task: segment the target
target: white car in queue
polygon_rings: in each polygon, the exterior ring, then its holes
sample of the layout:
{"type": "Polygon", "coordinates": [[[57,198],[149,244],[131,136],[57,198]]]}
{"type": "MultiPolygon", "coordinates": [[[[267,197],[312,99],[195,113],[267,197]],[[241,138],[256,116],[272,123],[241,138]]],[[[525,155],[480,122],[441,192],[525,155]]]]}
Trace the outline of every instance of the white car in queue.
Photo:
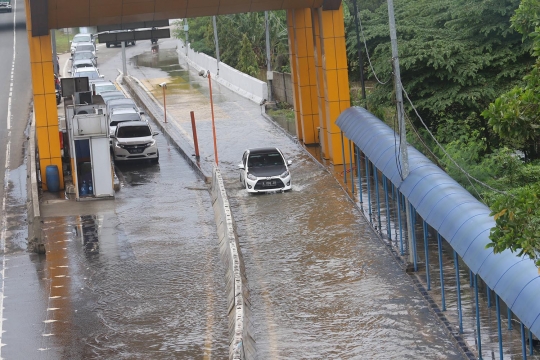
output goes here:
{"type": "Polygon", "coordinates": [[[114,108],[109,114],[109,126],[110,144],[113,145],[112,139],[116,132],[117,127],[120,123],[130,121],[137,121],[146,124],[146,121],[143,120],[139,111],[138,111],[133,108],[114,108]]]}
{"type": "Polygon", "coordinates": [[[153,132],[149,124],[143,121],[129,121],[119,123],[112,138],[112,147],[114,162],[134,160],[149,160],[154,163],[159,163],[159,153],[154,136],[158,135],[158,132],[153,132]]]}
{"type": "Polygon", "coordinates": [[[242,162],[237,166],[240,170],[240,181],[244,188],[250,193],[285,191],[292,190],[291,177],[288,165],[292,164],[292,160],[286,161],[282,152],[277,147],[267,147],[248,149],[243,153],[242,162]]]}

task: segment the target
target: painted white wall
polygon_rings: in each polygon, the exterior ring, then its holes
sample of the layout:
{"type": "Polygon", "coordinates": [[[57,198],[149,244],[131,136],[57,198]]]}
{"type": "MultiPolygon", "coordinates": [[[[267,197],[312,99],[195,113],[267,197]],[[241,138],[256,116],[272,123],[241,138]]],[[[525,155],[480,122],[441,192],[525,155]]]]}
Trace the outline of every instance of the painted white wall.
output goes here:
{"type": "MultiPolygon", "coordinates": [[[[180,46],[177,51],[179,57],[185,60],[198,71],[204,70],[205,71],[209,70],[213,79],[229,89],[259,104],[264,100],[268,99],[268,90],[267,83],[239,71],[222,62],[219,65],[219,75],[217,75],[217,63],[216,59],[205,54],[194,51],[188,43],[188,56],[185,55],[185,49],[180,46]]],[[[183,45],[182,40],[178,41],[183,45]]]]}

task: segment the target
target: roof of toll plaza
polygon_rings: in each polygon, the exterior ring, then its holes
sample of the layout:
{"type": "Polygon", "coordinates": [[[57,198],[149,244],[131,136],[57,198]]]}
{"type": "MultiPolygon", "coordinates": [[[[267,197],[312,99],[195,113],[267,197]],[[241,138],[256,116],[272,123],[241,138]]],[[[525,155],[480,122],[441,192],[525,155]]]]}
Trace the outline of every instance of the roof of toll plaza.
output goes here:
{"type": "Polygon", "coordinates": [[[33,13],[38,16],[32,16],[32,23],[33,36],[40,36],[45,35],[45,30],[84,26],[115,25],[120,24],[180,18],[186,18],[272,10],[281,10],[307,8],[323,8],[323,10],[337,10],[341,4],[341,0],[196,0],[59,0],[28,0],[33,13]],[[42,16],[45,12],[49,16],[42,16]]]}

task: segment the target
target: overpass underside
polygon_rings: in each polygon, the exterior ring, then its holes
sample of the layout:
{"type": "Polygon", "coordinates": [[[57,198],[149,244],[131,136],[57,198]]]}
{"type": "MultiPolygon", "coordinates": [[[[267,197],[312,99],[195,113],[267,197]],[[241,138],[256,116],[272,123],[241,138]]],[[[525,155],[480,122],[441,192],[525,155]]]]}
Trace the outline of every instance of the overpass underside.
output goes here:
{"type": "MultiPolygon", "coordinates": [[[[337,166],[350,160],[343,157],[341,149],[341,133],[335,122],[340,114],[350,106],[350,100],[343,11],[341,0],[25,0],[32,78],[36,130],[42,180],[46,178],[45,170],[48,165],[56,165],[62,169],[57,110],[55,94],[51,38],[49,30],[74,27],[106,25],[122,25],[131,23],[178,18],[185,18],[271,10],[287,10],[289,44],[294,96],[294,105],[298,138],[306,145],[321,145],[323,156],[337,166]]],[[[63,174],[60,170],[60,186],[64,187],[63,174]]]]}

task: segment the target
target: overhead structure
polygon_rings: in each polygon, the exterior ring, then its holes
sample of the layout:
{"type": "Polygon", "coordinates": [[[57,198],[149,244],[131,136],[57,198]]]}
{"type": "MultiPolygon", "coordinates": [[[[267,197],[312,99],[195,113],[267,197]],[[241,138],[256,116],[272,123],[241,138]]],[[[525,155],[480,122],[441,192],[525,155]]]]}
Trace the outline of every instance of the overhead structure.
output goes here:
{"type": "MultiPolygon", "coordinates": [[[[339,140],[339,130],[334,123],[341,112],[350,106],[342,0],[207,0],[201,1],[153,0],[25,0],[36,124],[42,174],[47,165],[57,165],[62,169],[58,129],[50,29],[97,26],[106,31],[133,29],[147,26],[134,26],[133,24],[147,24],[161,20],[276,10],[287,10],[292,74],[294,86],[296,119],[299,139],[307,145],[321,143],[323,156],[336,165],[349,161],[341,155],[339,140]]],[[[153,30],[151,26],[146,35],[152,36],[151,31],[160,31],[164,29],[153,30]]],[[[61,175],[60,182],[63,189],[63,179],[61,175]]],[[[131,36],[123,33],[116,36],[131,36]]]]}

